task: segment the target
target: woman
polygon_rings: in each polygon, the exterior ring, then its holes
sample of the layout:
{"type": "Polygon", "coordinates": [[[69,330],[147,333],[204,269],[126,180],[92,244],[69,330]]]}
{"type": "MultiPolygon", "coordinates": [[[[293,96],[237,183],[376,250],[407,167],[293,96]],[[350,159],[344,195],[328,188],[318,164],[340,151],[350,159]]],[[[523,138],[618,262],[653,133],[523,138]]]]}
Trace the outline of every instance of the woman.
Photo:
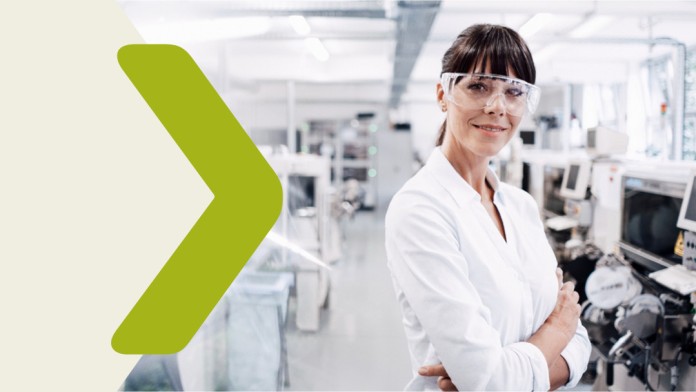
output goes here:
{"type": "Polygon", "coordinates": [[[499,182],[487,164],[513,137],[523,115],[534,110],[539,98],[538,88],[534,86],[535,68],[528,47],[517,33],[503,26],[475,25],[462,32],[443,57],[441,81],[437,86],[437,99],[446,117],[438,138],[438,145],[425,165],[393,198],[386,215],[386,245],[388,262],[402,312],[414,373],[407,390],[438,389],[437,367],[420,367],[442,363],[448,374],[440,386],[451,384],[462,390],[544,390],[577,384],[589,360],[590,344],[585,330],[579,322],[580,307],[571,282],[560,286],[555,258],[546,238],[533,197],[519,189],[499,182]]]}

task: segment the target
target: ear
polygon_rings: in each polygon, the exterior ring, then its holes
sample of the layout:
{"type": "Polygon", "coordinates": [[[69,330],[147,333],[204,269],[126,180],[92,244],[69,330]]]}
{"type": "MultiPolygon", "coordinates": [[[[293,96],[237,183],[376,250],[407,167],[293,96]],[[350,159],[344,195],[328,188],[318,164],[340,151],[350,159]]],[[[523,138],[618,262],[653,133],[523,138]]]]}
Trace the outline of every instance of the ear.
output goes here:
{"type": "Polygon", "coordinates": [[[441,84],[442,83],[438,83],[436,87],[436,96],[438,104],[443,112],[447,112],[447,101],[444,95],[444,90],[441,84]]]}

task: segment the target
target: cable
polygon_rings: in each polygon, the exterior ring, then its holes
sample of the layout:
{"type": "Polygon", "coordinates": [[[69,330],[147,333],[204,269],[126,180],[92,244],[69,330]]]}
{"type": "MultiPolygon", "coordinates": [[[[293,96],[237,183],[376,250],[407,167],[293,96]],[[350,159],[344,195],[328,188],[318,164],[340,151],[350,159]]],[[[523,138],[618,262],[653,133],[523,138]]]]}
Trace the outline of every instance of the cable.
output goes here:
{"type": "MultiPolygon", "coordinates": [[[[651,356],[651,348],[649,344],[647,344],[645,350],[644,371],[644,375],[646,390],[649,391],[655,391],[655,390],[651,385],[649,379],[650,358],[651,356]]],[[[659,375],[658,377],[658,387],[659,385],[659,375]]]]}
{"type": "Polygon", "coordinates": [[[678,361],[681,359],[682,349],[681,345],[677,352],[670,368],[670,381],[671,391],[675,391],[678,383],[679,375],[678,361]]]}

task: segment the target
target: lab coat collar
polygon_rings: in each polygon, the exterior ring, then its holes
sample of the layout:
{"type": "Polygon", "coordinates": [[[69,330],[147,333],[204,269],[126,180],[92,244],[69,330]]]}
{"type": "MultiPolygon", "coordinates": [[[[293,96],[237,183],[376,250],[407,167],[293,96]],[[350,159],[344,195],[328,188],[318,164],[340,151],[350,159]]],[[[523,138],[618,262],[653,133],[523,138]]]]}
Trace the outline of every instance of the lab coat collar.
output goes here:
{"type": "MultiPolygon", "coordinates": [[[[452,196],[459,207],[464,207],[466,203],[473,201],[480,202],[481,200],[479,193],[474,190],[469,183],[462,178],[445,156],[440,147],[436,147],[430,156],[425,166],[433,176],[452,196]]],[[[494,172],[489,168],[487,168],[486,178],[494,191],[494,201],[503,203],[504,198],[501,189],[499,180],[494,172]]]]}

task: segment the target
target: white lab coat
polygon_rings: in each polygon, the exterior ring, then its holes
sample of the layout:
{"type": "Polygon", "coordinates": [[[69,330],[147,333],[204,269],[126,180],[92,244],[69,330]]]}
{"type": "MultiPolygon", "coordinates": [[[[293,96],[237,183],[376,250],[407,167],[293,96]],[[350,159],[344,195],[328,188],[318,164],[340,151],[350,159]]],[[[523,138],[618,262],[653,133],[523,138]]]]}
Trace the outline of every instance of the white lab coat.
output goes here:
{"type": "MultiPolygon", "coordinates": [[[[453,168],[440,149],[436,148],[423,168],[403,186],[390,203],[386,218],[386,243],[387,257],[397,297],[401,307],[414,376],[406,390],[437,390],[437,377],[420,377],[416,371],[423,365],[442,363],[456,386],[461,390],[546,390],[550,389],[548,367],[541,350],[526,341],[544,322],[554,308],[559,288],[555,272],[557,262],[546,238],[536,205],[532,197],[522,190],[500,182],[491,170],[486,177],[495,191],[494,200],[503,221],[507,242],[501,235],[480,201],[480,196],[453,168]]],[[[575,386],[586,369],[591,348],[585,328],[579,323],[576,334],[562,354],[570,368],[570,381],[566,386],[575,386]]]]}

